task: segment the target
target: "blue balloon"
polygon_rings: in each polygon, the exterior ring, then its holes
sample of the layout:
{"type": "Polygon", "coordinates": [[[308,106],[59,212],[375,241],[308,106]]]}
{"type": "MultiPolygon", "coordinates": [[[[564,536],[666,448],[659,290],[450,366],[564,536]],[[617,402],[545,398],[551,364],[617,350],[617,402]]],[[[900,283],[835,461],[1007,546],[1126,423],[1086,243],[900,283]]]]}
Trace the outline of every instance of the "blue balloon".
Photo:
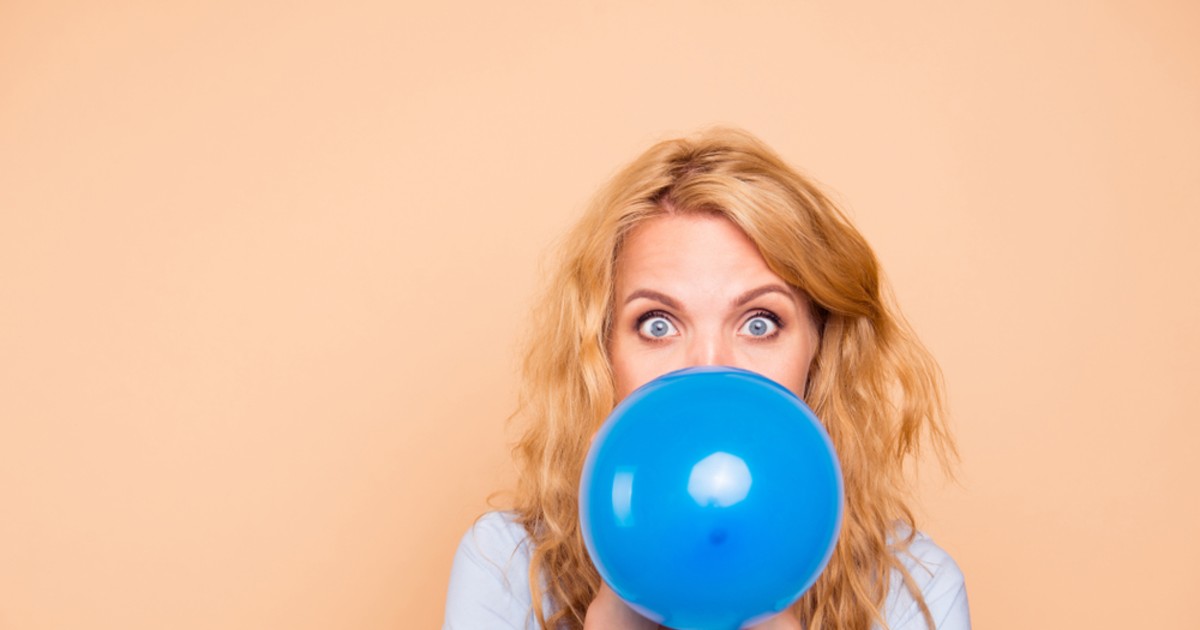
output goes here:
{"type": "Polygon", "coordinates": [[[605,582],[639,613],[668,627],[683,630],[733,630],[786,609],[811,586],[829,561],[840,529],[843,499],[842,475],[830,439],[809,408],[788,389],[758,374],[733,368],[698,367],[673,372],[648,383],[629,395],[613,412],[594,438],[583,469],[580,496],[580,520],[586,548],[605,582]]]}

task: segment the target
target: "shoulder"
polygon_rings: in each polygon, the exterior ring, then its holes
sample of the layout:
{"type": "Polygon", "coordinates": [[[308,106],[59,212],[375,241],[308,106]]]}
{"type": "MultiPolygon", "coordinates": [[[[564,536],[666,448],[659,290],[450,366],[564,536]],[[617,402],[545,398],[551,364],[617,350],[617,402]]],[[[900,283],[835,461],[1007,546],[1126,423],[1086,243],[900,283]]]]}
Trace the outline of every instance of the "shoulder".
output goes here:
{"type": "MultiPolygon", "coordinates": [[[[950,555],[925,534],[917,532],[911,544],[906,548],[897,551],[897,558],[907,570],[930,610],[937,630],[969,630],[970,625],[964,574],[950,555]]],[[[926,628],[925,620],[916,599],[906,586],[900,573],[896,570],[892,578],[884,613],[892,630],[914,630],[926,628]]]]}
{"type": "Polygon", "coordinates": [[[529,585],[530,541],[523,528],[509,512],[489,512],[478,519],[461,539],[454,557],[447,596],[444,628],[528,628],[532,599],[529,585]]]}
{"type": "Polygon", "coordinates": [[[468,551],[480,553],[480,559],[490,562],[509,565],[514,559],[528,558],[530,542],[526,532],[513,513],[493,511],[482,515],[464,535],[460,543],[460,550],[465,547],[468,551]]]}

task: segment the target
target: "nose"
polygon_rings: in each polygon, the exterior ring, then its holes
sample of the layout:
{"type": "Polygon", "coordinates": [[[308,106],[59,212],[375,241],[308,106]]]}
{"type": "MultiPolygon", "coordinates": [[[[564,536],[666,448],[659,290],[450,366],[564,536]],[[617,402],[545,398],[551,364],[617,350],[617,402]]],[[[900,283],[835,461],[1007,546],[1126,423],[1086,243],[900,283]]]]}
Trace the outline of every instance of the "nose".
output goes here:
{"type": "Polygon", "coordinates": [[[717,333],[705,333],[697,334],[690,340],[687,358],[688,365],[685,367],[702,366],[734,366],[733,350],[731,340],[725,336],[717,333]]]}

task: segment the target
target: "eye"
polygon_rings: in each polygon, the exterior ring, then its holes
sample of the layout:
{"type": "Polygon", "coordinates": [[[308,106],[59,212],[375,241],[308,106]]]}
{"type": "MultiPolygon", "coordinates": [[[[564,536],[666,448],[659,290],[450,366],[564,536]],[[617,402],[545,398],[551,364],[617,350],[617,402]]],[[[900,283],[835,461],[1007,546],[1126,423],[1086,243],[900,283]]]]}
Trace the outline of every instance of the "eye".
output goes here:
{"type": "Polygon", "coordinates": [[[779,318],[773,314],[766,312],[758,312],[743,324],[741,328],[738,332],[755,338],[767,338],[775,335],[781,327],[779,318]]]}
{"type": "Polygon", "coordinates": [[[638,321],[638,332],[644,337],[654,340],[661,339],[678,334],[678,331],[668,318],[664,314],[657,312],[651,312],[642,316],[638,321]]]}

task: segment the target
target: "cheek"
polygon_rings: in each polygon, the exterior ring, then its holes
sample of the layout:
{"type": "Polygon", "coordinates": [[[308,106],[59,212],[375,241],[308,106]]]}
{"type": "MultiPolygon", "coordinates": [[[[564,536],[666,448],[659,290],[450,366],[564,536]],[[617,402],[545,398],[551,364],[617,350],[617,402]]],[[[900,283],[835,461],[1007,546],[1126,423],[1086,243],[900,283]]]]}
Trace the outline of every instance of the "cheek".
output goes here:
{"type": "Polygon", "coordinates": [[[807,387],[808,363],[801,363],[792,370],[791,382],[788,387],[798,396],[803,398],[807,387]]]}
{"type": "Polygon", "coordinates": [[[612,354],[613,373],[615,382],[617,399],[618,402],[622,400],[630,393],[638,387],[648,381],[641,372],[644,368],[644,362],[635,360],[628,356],[628,352],[621,352],[617,346],[612,354]]]}
{"type": "Polygon", "coordinates": [[[610,356],[618,403],[636,389],[657,377],[670,371],[670,357],[659,353],[637,352],[636,340],[627,338],[614,341],[610,348],[610,356]]]}
{"type": "Polygon", "coordinates": [[[808,365],[804,362],[802,354],[784,357],[780,357],[766,366],[749,366],[752,370],[757,371],[787,388],[801,398],[806,388],[808,365]]]}
{"type": "Polygon", "coordinates": [[[797,364],[795,368],[795,383],[793,391],[803,399],[808,389],[809,376],[814,362],[819,345],[819,338],[814,330],[808,343],[804,344],[803,352],[797,354],[797,364]]]}
{"type": "Polygon", "coordinates": [[[807,388],[808,376],[815,354],[815,344],[813,342],[814,335],[797,340],[796,344],[786,348],[781,348],[779,352],[775,353],[770,362],[770,373],[764,371],[764,374],[786,387],[798,396],[803,397],[807,388]]]}
{"type": "Polygon", "coordinates": [[[608,343],[609,358],[612,369],[617,402],[623,400],[629,392],[630,372],[629,374],[630,363],[623,345],[619,339],[613,339],[608,343]]]}

